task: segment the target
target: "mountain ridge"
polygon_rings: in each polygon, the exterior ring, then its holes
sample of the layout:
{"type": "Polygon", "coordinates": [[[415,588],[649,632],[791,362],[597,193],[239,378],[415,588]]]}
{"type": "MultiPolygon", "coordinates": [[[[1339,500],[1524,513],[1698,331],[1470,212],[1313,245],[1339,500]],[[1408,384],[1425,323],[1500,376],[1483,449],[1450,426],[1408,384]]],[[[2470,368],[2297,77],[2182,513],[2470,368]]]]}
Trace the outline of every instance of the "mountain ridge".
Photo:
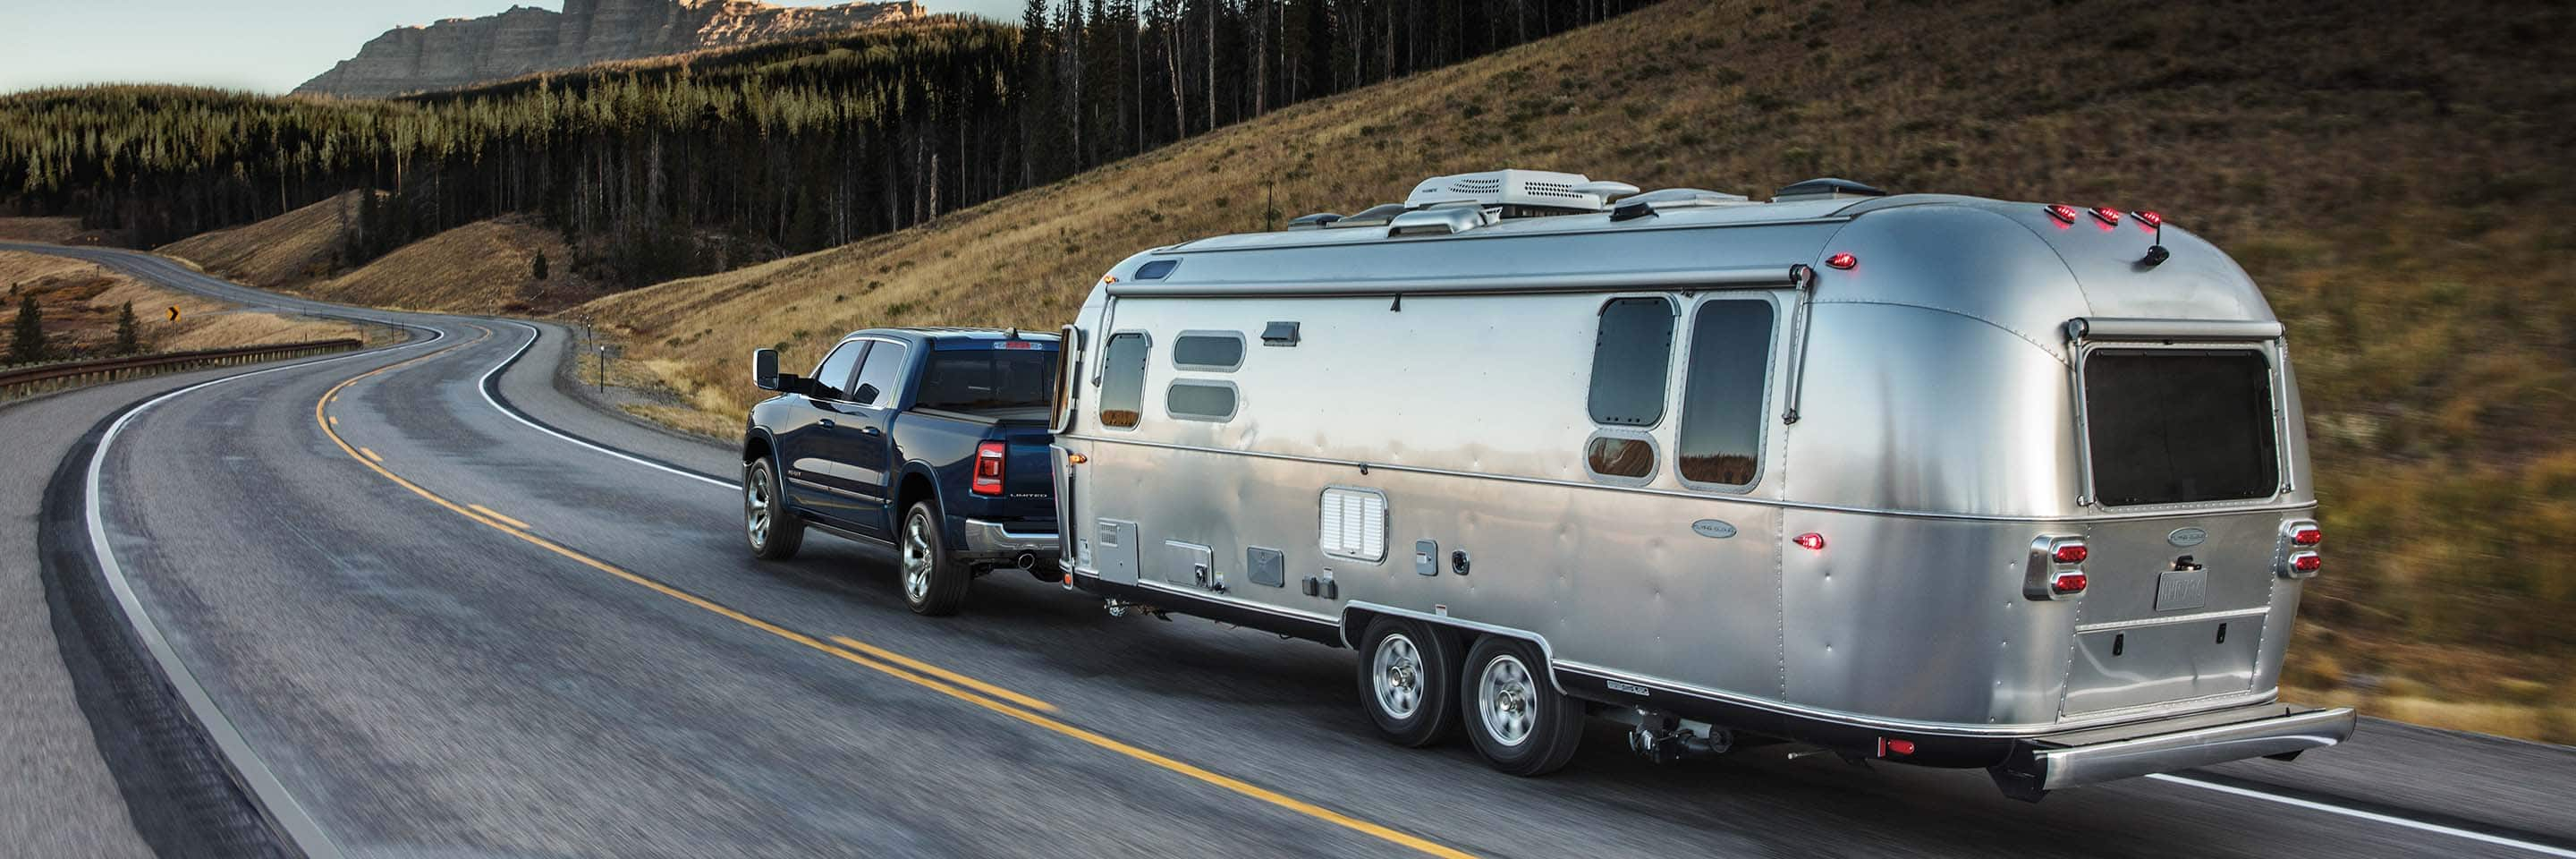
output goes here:
{"type": "Polygon", "coordinates": [[[811,7],[789,7],[751,0],[565,0],[563,12],[523,5],[484,17],[443,19],[431,24],[396,27],[366,42],[355,55],[293,89],[294,94],[373,98],[486,83],[547,71],[760,42],[796,36],[917,21],[929,15],[917,0],[886,0],[811,7]]]}

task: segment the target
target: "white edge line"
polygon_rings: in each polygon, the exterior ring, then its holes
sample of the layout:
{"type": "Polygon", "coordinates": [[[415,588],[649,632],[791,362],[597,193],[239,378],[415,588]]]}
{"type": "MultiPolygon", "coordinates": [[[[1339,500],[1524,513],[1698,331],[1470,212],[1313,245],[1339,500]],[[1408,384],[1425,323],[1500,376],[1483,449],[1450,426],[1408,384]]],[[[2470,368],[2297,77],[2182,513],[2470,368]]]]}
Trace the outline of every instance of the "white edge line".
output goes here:
{"type": "Polygon", "coordinates": [[[532,324],[515,320],[496,320],[526,327],[532,332],[532,338],[476,381],[477,391],[494,410],[522,424],[556,438],[627,462],[731,490],[738,488],[735,484],[647,460],[566,434],[532,421],[499,403],[490,394],[497,385],[493,379],[542,339],[542,330],[532,324]]]}
{"type": "Polygon", "coordinates": [[[2576,851],[2397,816],[2361,810],[2170,774],[2159,773],[2145,776],[2145,778],[2174,783],[2307,809],[2382,823],[2558,857],[2576,858],[2576,851]]]}
{"type": "Polygon", "coordinates": [[[114,442],[131,421],[161,403],[193,391],[246,378],[366,356],[381,356],[435,342],[445,336],[441,331],[438,336],[386,350],[373,350],[258,370],[194,384],[153,397],[119,416],[102,434],[93,453],[85,478],[85,515],[93,556],[128,622],[201,727],[268,817],[287,831],[283,834],[309,858],[332,859],[344,855],[268,766],[194,676],[144,608],[115,555],[104,524],[101,499],[104,464],[114,442]]]}

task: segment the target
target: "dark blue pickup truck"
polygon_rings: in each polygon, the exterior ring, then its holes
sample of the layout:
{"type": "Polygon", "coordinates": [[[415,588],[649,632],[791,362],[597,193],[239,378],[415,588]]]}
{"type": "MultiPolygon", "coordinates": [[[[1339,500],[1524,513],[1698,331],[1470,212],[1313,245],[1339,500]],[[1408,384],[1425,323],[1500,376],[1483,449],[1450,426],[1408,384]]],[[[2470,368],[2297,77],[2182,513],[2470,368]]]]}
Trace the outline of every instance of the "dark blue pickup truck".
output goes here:
{"type": "Polygon", "coordinates": [[[754,384],[780,394],[752,407],[743,446],[745,532],[754,556],[782,560],[798,552],[807,528],[899,549],[905,598],[912,611],[932,616],[956,612],[974,577],[997,568],[1015,567],[1053,581],[1060,553],[1052,484],[1048,419],[1059,351],[1058,337],[999,329],[893,328],[860,330],[839,341],[808,376],[779,373],[777,351],[763,348],[754,353],[754,384]]]}

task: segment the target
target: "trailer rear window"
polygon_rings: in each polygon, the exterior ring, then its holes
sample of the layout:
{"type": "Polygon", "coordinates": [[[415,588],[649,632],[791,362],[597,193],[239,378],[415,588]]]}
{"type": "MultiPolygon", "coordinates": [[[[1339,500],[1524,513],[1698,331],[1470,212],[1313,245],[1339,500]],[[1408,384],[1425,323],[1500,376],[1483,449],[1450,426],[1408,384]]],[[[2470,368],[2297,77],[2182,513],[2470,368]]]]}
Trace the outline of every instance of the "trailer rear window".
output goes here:
{"type": "Polygon", "coordinates": [[[2269,498],[2278,486],[2277,438],[2270,367],[2265,355],[2251,350],[2136,350],[2096,350],[2084,362],[2086,424],[2096,493],[2105,505],[2167,504],[2269,498]]]}
{"type": "Polygon", "coordinates": [[[1050,407],[1052,382],[1057,351],[1036,349],[998,350],[933,350],[916,401],[917,407],[975,413],[996,410],[1050,407]]]}
{"type": "Polygon", "coordinates": [[[1141,412],[1144,372],[1148,358],[1149,343],[1143,334],[1127,333],[1114,335],[1105,346],[1103,364],[1103,383],[1100,404],[1100,420],[1105,427],[1132,428],[1138,425],[1141,412]]]}

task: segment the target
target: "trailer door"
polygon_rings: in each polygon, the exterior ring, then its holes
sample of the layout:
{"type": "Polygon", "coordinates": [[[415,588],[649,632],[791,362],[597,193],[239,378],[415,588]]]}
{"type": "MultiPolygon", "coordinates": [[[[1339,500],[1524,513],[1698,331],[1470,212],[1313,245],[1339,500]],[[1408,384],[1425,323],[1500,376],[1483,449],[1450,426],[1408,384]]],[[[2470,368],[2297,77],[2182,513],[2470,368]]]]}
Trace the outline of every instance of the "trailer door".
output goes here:
{"type": "Polygon", "coordinates": [[[2075,646],[2061,712],[2072,715],[2252,691],[2277,579],[2273,562],[2286,514],[2268,505],[2282,490],[2280,397],[2270,349],[2252,345],[2217,348],[2102,347],[2085,354],[2082,366],[2084,428],[2092,490],[2105,512],[2130,515],[2090,523],[2075,646]]]}

